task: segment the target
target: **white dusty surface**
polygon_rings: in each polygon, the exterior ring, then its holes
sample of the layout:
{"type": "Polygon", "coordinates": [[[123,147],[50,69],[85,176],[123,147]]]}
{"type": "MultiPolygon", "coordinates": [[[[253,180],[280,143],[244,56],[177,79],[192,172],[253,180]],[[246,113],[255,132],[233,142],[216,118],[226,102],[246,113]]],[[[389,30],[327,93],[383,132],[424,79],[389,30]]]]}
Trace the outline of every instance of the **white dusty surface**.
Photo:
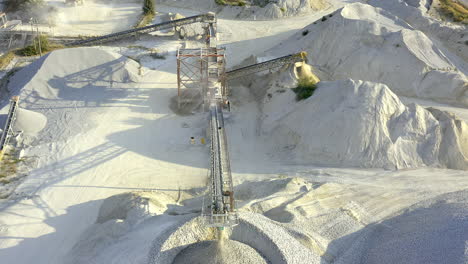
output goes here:
{"type": "Polygon", "coordinates": [[[176,6],[204,12],[208,10],[215,12],[222,18],[231,19],[265,20],[304,15],[310,14],[330,7],[329,1],[325,0],[290,0],[268,1],[257,1],[260,2],[265,2],[265,4],[258,4],[242,6],[217,5],[214,1],[208,0],[162,0],[163,4],[176,6]]]}
{"type": "MultiPolygon", "coordinates": [[[[294,74],[285,70],[262,78],[249,77],[253,86],[247,89],[243,83],[232,83],[232,112],[227,115],[226,122],[240,224],[225,236],[234,243],[224,248],[231,254],[244,247],[254,259],[260,256],[271,263],[446,263],[464,264],[467,260],[466,249],[468,175],[466,170],[445,169],[449,161],[463,162],[463,155],[451,156],[463,152],[453,139],[466,139],[466,130],[456,128],[468,115],[467,108],[436,102],[432,99],[453,101],[458,85],[450,78],[434,91],[439,97],[421,93],[425,99],[415,99],[413,81],[421,80],[421,70],[428,66],[456,65],[458,72],[437,69],[442,79],[447,74],[461,75],[464,61],[455,54],[448,54],[393,16],[359,7],[360,12],[347,14],[347,22],[356,35],[348,43],[365,43],[359,64],[338,63],[340,57],[352,56],[353,49],[337,37],[333,41],[339,48],[327,50],[325,45],[308,50],[312,65],[325,66],[328,59],[337,67],[317,67],[321,79],[348,79],[366,70],[382,84],[341,80],[320,84],[316,95],[300,103],[294,102],[294,94],[287,89],[295,85],[294,74]],[[366,66],[370,60],[364,51],[379,50],[382,33],[401,37],[402,27],[423,42],[417,47],[399,47],[408,52],[401,68],[381,77],[375,69],[385,72],[383,61],[396,62],[395,53],[376,54],[372,59],[383,64],[366,66]],[[288,134],[272,138],[263,135],[269,123],[272,127],[285,126],[298,131],[308,138],[299,146],[303,151],[279,157],[274,149],[292,137],[288,134]],[[315,148],[334,154],[325,159],[321,156],[304,160],[315,148]],[[454,132],[444,141],[445,132],[438,135],[430,129],[442,128],[454,132]],[[457,114],[461,121],[449,114],[422,108],[427,106],[457,114]],[[371,163],[379,169],[348,168],[371,163]],[[366,156],[358,151],[366,145],[372,150],[366,156]],[[441,160],[440,152],[443,145],[450,154],[441,160]],[[324,161],[329,167],[315,166],[315,159],[324,161]],[[353,146],[349,154],[339,141],[353,146]],[[391,83],[407,83],[396,88],[391,83]],[[359,23],[361,31],[353,27],[359,23]],[[414,96],[400,98],[401,94],[414,96]],[[410,169],[393,170],[397,167],[410,169]]],[[[124,48],[82,48],[57,51],[40,59],[11,78],[10,88],[22,97],[20,108],[45,116],[34,120],[47,122],[45,127],[23,142],[23,152],[30,162],[20,164],[30,173],[8,200],[2,200],[0,214],[0,263],[170,263],[187,246],[196,242],[217,239],[212,231],[196,222],[201,210],[201,196],[206,185],[209,156],[206,146],[189,144],[189,137],[205,137],[206,115],[177,116],[169,108],[170,99],[176,94],[175,50],[183,41],[143,39],[134,44],[167,51],[166,59],[154,61],[147,57],[142,72],[138,63],[115,52],[132,53],[124,48]]],[[[312,15],[272,21],[219,20],[220,44],[227,47],[229,67],[234,67],[251,55],[276,57],[303,49],[294,45],[310,45],[334,34],[311,30],[304,38],[308,41],[285,42],[288,38],[302,36],[301,28],[322,17],[329,9],[312,15]]],[[[198,12],[163,5],[164,10],[185,15],[198,12]]],[[[331,22],[340,16],[336,15],[312,27],[331,22]]],[[[352,1],[330,1],[337,7],[352,1]]]]}
{"type": "Polygon", "coordinates": [[[389,168],[411,168],[429,165],[441,165],[456,169],[468,169],[468,143],[465,137],[468,133],[468,123],[447,117],[447,122],[458,125],[445,127],[443,118],[415,104],[405,105],[385,85],[359,81],[348,80],[336,82],[323,82],[319,84],[314,96],[300,103],[293,103],[292,109],[288,109],[290,100],[289,92],[277,94],[273,89],[270,94],[280,98],[265,99],[264,113],[265,117],[262,124],[262,131],[274,147],[272,153],[277,159],[304,164],[310,163],[340,166],[351,166],[389,168]],[[449,152],[454,158],[447,158],[449,152]]]}
{"type": "Polygon", "coordinates": [[[127,3],[107,1],[85,1],[85,4],[76,6],[66,5],[61,1],[54,1],[48,0],[49,4],[57,8],[57,15],[53,18],[56,25],[53,28],[53,33],[57,35],[72,36],[76,36],[80,35],[87,36],[93,36],[107,34],[132,28],[136,25],[141,13],[142,3],[127,3]]]}
{"type": "Polygon", "coordinates": [[[382,9],[359,3],[353,3],[339,10],[326,20],[317,22],[308,26],[266,53],[266,55],[283,55],[303,50],[308,52],[309,63],[328,73],[331,80],[351,78],[383,83],[387,85],[396,93],[400,95],[424,98],[445,102],[455,102],[468,106],[468,87],[464,67],[457,68],[459,59],[450,53],[445,53],[421,31],[414,30],[409,24],[390,13],[382,9]]]}

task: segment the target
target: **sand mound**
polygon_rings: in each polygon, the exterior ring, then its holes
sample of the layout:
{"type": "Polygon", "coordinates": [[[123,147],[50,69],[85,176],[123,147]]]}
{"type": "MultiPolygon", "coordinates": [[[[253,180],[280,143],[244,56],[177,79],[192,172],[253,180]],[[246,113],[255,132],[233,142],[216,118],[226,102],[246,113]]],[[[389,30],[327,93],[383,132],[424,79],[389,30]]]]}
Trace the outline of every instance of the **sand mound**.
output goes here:
{"type": "Polygon", "coordinates": [[[44,129],[47,123],[47,118],[43,114],[24,109],[18,107],[16,114],[16,119],[14,125],[14,130],[21,131],[27,135],[34,135],[44,129]]]}
{"type": "Polygon", "coordinates": [[[456,102],[468,105],[468,88],[466,75],[456,69],[455,64],[423,33],[414,29],[407,23],[382,9],[359,3],[348,5],[331,15],[308,26],[269,52],[273,54],[280,54],[291,53],[303,50],[308,52],[309,62],[328,72],[331,79],[343,79],[350,78],[383,83],[387,85],[396,93],[401,95],[425,98],[448,102],[456,102]]]}
{"type": "Polygon", "coordinates": [[[281,193],[285,192],[290,193],[296,193],[306,189],[310,188],[309,184],[301,178],[286,178],[288,179],[274,180],[266,180],[258,182],[258,181],[253,182],[247,181],[235,187],[236,199],[241,200],[251,200],[263,198],[277,193],[281,193]]]}
{"type": "Polygon", "coordinates": [[[387,220],[375,227],[374,231],[368,238],[369,242],[367,247],[363,249],[362,256],[360,263],[448,263],[460,264],[465,263],[467,259],[466,250],[466,242],[468,226],[468,191],[462,191],[460,192],[450,193],[412,206],[406,210],[400,215],[387,220]]]}
{"type": "Polygon", "coordinates": [[[173,264],[183,264],[187,263],[200,264],[216,264],[233,263],[258,264],[267,263],[259,253],[252,248],[240,242],[231,240],[225,240],[223,241],[204,241],[190,245],[179,253],[174,260],[173,264]]]}
{"type": "Polygon", "coordinates": [[[134,228],[149,218],[163,214],[166,210],[168,204],[175,204],[175,201],[164,193],[157,193],[139,192],[137,193],[124,193],[112,196],[104,200],[99,210],[96,223],[83,232],[78,241],[73,247],[69,253],[66,263],[92,263],[94,259],[100,255],[104,249],[116,242],[121,237],[130,232],[134,228]]]}
{"type": "Polygon", "coordinates": [[[33,110],[46,116],[48,124],[55,124],[51,126],[46,126],[44,130],[40,132],[40,137],[43,143],[48,141],[63,140],[75,135],[86,129],[90,129],[93,125],[89,116],[93,111],[90,107],[99,107],[111,103],[116,100],[128,96],[129,90],[138,79],[138,72],[139,64],[118,54],[100,50],[96,48],[75,48],[58,50],[46,55],[19,71],[10,79],[9,90],[21,97],[20,106],[25,109],[33,110]],[[60,133],[57,133],[57,127],[60,127],[60,133]]]}
{"type": "MultiPolygon", "coordinates": [[[[320,263],[320,258],[299,242],[284,229],[269,219],[261,215],[252,213],[240,213],[239,218],[239,224],[232,229],[232,233],[225,235],[230,239],[238,242],[231,242],[226,249],[235,251],[222,253],[229,255],[235,254],[239,249],[246,248],[252,248],[242,254],[248,254],[248,260],[255,260],[261,259],[259,253],[267,263],[308,263],[320,263]],[[247,246],[239,246],[239,242],[247,246]]],[[[201,217],[196,217],[189,221],[173,226],[162,235],[155,238],[153,246],[150,253],[149,263],[166,264],[172,263],[179,257],[184,257],[183,249],[189,248],[200,241],[214,240],[217,236],[213,229],[206,228],[202,221],[201,217]]],[[[214,261],[211,259],[205,259],[200,255],[202,261],[214,261]]],[[[199,244],[195,247],[203,247],[203,244],[199,244]]],[[[238,259],[233,259],[229,263],[234,262],[238,259]]]]}
{"type": "Polygon", "coordinates": [[[216,11],[220,17],[226,18],[247,19],[261,19],[259,20],[275,19],[306,14],[327,8],[329,5],[326,0],[280,0],[276,1],[268,0],[259,0],[249,1],[250,5],[241,6],[217,5],[214,0],[163,0],[162,2],[167,5],[189,8],[206,12],[206,10],[216,11]]]}
{"type": "Polygon", "coordinates": [[[152,214],[162,214],[167,208],[167,204],[174,203],[176,202],[170,197],[161,193],[157,194],[149,193],[125,193],[106,198],[100,208],[96,223],[101,224],[114,219],[118,219],[130,221],[134,219],[138,219],[145,215],[152,214]]]}
{"type": "Polygon", "coordinates": [[[422,166],[445,166],[456,169],[466,169],[466,137],[461,135],[466,129],[466,124],[462,121],[446,117],[448,125],[444,125],[429,112],[416,104],[404,105],[395,94],[390,91],[385,84],[348,80],[347,81],[321,82],[312,97],[299,103],[291,104],[291,91],[280,94],[265,104],[272,104],[267,109],[277,108],[274,116],[265,111],[262,128],[265,136],[272,141],[273,148],[272,155],[282,159],[297,163],[315,163],[328,165],[347,166],[397,168],[410,168],[422,166]],[[449,126],[454,121],[453,129],[449,126]]]}
{"type": "MultiPolygon", "coordinates": [[[[9,84],[9,90],[16,91],[22,90],[22,93],[33,92],[42,98],[51,99],[68,99],[63,92],[75,93],[87,91],[93,88],[92,86],[109,85],[111,88],[114,83],[119,83],[132,82],[138,80],[138,63],[128,59],[118,54],[105,51],[94,48],[75,48],[54,51],[21,70],[13,76],[9,84]]],[[[23,100],[27,100],[27,95],[22,96],[23,100]]],[[[99,93],[94,95],[99,97],[99,93]]]]}
{"type": "Polygon", "coordinates": [[[468,61],[468,47],[465,43],[468,39],[468,32],[466,26],[460,25],[456,25],[451,23],[441,22],[440,11],[436,9],[439,1],[415,0],[408,0],[404,1],[396,0],[389,0],[385,1],[375,0],[370,0],[366,2],[373,6],[380,7],[388,11],[404,20],[417,30],[421,30],[431,38],[436,39],[452,52],[467,61],[468,61]]]}

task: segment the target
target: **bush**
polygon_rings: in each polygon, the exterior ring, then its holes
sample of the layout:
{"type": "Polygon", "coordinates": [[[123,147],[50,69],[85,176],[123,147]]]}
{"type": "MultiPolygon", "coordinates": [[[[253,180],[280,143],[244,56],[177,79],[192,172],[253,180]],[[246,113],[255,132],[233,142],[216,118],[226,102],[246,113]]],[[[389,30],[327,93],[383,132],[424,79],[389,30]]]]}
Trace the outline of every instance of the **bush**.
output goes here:
{"type": "Polygon", "coordinates": [[[296,100],[298,101],[306,99],[313,95],[314,92],[317,87],[316,83],[315,83],[309,78],[300,78],[298,81],[298,85],[297,87],[292,89],[296,94],[296,100]]]}
{"type": "Polygon", "coordinates": [[[221,5],[226,6],[226,5],[237,6],[245,6],[246,4],[245,0],[215,0],[215,2],[217,5],[221,5]]]}
{"type": "Polygon", "coordinates": [[[144,0],[143,7],[143,13],[144,15],[148,15],[149,14],[154,15],[156,14],[154,0],[144,0]]]}
{"type": "Polygon", "coordinates": [[[63,46],[61,45],[50,43],[46,35],[39,35],[41,36],[35,38],[33,41],[32,45],[26,46],[25,48],[17,50],[17,54],[23,56],[33,56],[40,55],[41,50],[43,55],[44,54],[53,50],[63,48],[63,46]]]}

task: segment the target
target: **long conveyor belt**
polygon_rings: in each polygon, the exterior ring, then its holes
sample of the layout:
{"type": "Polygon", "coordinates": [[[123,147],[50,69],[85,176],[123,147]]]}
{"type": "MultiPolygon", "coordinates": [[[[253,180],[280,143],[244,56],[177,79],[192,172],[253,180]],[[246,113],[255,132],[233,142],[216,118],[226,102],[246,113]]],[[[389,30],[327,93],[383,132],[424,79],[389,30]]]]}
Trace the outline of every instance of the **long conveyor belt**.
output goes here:
{"type": "Polygon", "coordinates": [[[233,188],[231,171],[227,143],[227,139],[224,126],[224,119],[221,104],[220,102],[213,102],[210,107],[210,121],[211,143],[211,181],[210,185],[211,191],[211,216],[210,224],[217,227],[232,226],[237,224],[237,219],[234,213],[234,205],[233,188]]]}
{"type": "Polygon", "coordinates": [[[146,33],[174,27],[199,22],[211,22],[215,20],[215,15],[212,13],[203,14],[180,19],[151,25],[139,28],[132,29],[124,31],[114,33],[102,36],[90,38],[88,39],[77,41],[67,44],[67,46],[80,46],[106,42],[123,38],[128,37],[136,33],[146,33]]]}
{"type": "Polygon", "coordinates": [[[304,61],[306,59],[307,53],[305,52],[301,52],[299,53],[293,54],[274,59],[259,63],[232,70],[226,72],[226,79],[228,80],[238,78],[247,75],[279,67],[287,64],[304,61]]]}

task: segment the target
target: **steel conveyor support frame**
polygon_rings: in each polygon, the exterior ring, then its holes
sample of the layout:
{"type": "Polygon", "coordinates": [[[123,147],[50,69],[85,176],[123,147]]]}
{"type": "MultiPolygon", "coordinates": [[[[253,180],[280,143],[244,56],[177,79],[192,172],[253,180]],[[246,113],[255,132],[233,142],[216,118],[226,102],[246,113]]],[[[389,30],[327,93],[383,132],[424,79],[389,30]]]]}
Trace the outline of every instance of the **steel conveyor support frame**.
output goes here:
{"type": "Polygon", "coordinates": [[[10,105],[8,114],[7,118],[0,140],[0,161],[2,160],[5,152],[5,149],[9,142],[9,140],[11,136],[12,131],[12,127],[16,118],[16,112],[18,105],[19,98],[18,96],[14,96],[10,101],[10,105]]]}

